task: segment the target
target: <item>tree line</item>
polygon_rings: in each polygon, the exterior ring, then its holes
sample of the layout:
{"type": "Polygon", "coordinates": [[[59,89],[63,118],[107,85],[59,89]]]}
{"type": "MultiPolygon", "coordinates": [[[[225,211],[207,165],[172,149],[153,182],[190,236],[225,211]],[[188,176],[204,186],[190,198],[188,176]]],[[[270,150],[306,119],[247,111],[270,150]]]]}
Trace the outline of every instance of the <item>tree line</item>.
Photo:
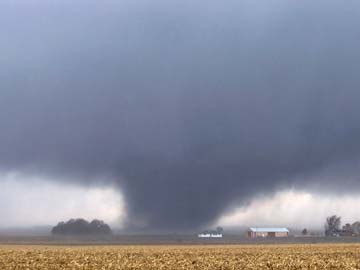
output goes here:
{"type": "Polygon", "coordinates": [[[65,222],[60,222],[54,227],[52,229],[51,233],[54,235],[107,235],[112,233],[110,226],[105,223],[101,220],[94,219],[93,221],[89,222],[84,219],[70,219],[69,221],[65,222]]]}
{"type": "Polygon", "coordinates": [[[341,227],[341,217],[336,215],[332,215],[332,216],[327,217],[325,224],[325,235],[328,236],[360,236],[360,221],[357,221],[351,224],[347,223],[341,227]]]}

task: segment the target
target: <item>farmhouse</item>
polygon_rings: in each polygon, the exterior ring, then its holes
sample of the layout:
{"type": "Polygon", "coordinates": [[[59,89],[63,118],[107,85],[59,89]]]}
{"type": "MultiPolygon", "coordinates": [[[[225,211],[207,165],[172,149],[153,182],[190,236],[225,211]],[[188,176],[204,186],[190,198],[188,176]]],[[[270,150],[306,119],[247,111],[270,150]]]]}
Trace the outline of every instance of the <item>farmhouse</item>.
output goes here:
{"type": "Polygon", "coordinates": [[[202,233],[198,234],[198,238],[222,238],[223,236],[223,229],[222,227],[218,227],[217,226],[216,231],[212,230],[208,231],[203,231],[202,233]]]}
{"type": "Polygon", "coordinates": [[[198,238],[222,238],[223,236],[221,232],[215,231],[205,231],[203,232],[199,234],[198,233],[198,238]]]}
{"type": "Polygon", "coordinates": [[[251,238],[262,237],[288,237],[289,233],[289,230],[286,228],[260,228],[252,227],[248,229],[247,236],[251,238]]]}

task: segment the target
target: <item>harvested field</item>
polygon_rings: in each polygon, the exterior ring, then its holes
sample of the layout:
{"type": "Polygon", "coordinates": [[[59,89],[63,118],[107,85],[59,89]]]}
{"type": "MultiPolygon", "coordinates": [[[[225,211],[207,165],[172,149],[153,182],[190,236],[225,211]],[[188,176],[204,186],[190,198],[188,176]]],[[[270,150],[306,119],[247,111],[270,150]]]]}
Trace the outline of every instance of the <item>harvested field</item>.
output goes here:
{"type": "Polygon", "coordinates": [[[260,245],[188,246],[18,246],[6,245],[0,246],[0,269],[4,270],[23,269],[31,270],[36,269],[46,269],[50,270],[65,269],[73,270],[84,269],[92,269],[96,270],[107,269],[214,269],[360,269],[360,244],[329,244],[307,245],[296,244],[292,245],[260,245]]]}

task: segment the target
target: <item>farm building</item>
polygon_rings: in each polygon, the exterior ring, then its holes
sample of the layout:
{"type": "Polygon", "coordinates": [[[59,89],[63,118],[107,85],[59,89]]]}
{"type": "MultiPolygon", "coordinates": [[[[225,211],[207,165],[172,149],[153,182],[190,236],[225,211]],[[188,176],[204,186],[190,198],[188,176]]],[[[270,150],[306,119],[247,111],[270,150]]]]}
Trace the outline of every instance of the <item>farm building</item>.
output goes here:
{"type": "Polygon", "coordinates": [[[247,236],[251,238],[262,237],[287,237],[289,234],[289,230],[286,228],[256,228],[252,227],[248,229],[247,236]]]}
{"type": "Polygon", "coordinates": [[[198,234],[198,238],[222,238],[223,236],[223,228],[221,227],[217,227],[215,232],[214,230],[208,231],[203,231],[202,233],[198,234]]]}
{"type": "Polygon", "coordinates": [[[200,233],[202,234],[198,234],[198,238],[222,238],[223,236],[222,234],[218,233],[200,233]]]}
{"type": "Polygon", "coordinates": [[[216,231],[205,231],[203,232],[199,234],[198,233],[198,238],[221,238],[223,237],[222,232],[216,231]]]}

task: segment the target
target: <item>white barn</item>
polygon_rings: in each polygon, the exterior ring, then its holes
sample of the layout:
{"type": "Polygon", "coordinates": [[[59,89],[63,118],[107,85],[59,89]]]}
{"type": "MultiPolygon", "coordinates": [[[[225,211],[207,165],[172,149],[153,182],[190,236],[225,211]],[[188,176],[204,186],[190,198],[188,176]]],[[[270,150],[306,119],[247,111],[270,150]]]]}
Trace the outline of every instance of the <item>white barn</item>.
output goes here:
{"type": "Polygon", "coordinates": [[[288,237],[289,235],[289,231],[288,229],[284,227],[278,228],[262,228],[252,227],[248,229],[247,235],[249,238],[264,237],[288,237]]]}
{"type": "Polygon", "coordinates": [[[221,238],[224,236],[220,233],[200,233],[202,234],[198,234],[198,238],[221,238]]]}
{"type": "Polygon", "coordinates": [[[215,231],[205,231],[199,234],[198,233],[198,238],[222,238],[223,236],[222,231],[219,230],[215,231]]]}

